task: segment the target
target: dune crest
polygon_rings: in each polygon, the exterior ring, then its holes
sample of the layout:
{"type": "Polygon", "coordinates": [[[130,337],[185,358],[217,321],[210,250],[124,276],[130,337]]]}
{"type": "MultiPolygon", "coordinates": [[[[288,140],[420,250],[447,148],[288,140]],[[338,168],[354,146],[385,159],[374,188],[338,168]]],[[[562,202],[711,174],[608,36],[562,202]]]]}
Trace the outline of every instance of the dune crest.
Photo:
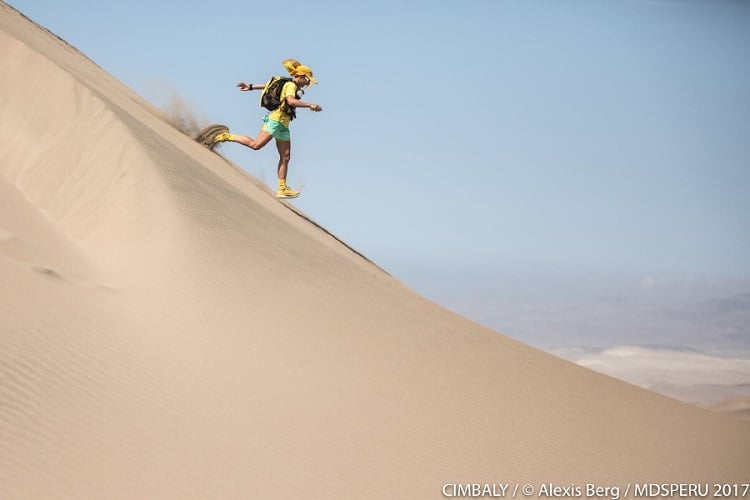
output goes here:
{"type": "Polygon", "coordinates": [[[279,201],[261,183],[168,125],[154,108],[63,41],[0,2],[0,152],[0,417],[0,498],[441,498],[444,484],[462,482],[595,483],[624,486],[628,482],[746,482],[750,451],[749,423],[692,407],[567,363],[484,328],[423,299],[299,211],[279,201]]]}

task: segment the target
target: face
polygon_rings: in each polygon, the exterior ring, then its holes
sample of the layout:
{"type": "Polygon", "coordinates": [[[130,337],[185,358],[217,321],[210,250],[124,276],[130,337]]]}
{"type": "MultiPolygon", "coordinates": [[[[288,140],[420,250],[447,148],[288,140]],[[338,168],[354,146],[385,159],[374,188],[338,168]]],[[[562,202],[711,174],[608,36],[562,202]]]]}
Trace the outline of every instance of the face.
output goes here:
{"type": "Polygon", "coordinates": [[[310,83],[311,83],[310,79],[306,76],[302,75],[298,75],[295,79],[297,84],[301,87],[309,87],[310,83]]]}

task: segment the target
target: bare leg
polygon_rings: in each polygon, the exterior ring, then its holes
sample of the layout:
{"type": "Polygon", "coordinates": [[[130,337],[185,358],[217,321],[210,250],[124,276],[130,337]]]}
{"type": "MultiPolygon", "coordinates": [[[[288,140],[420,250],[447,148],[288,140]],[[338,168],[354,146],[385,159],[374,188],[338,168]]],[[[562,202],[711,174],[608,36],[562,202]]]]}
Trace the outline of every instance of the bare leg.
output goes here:
{"type": "Polygon", "coordinates": [[[285,141],[277,140],[276,143],[279,154],[278,173],[278,179],[283,179],[285,180],[287,176],[288,166],[290,160],[291,146],[291,141],[289,140],[285,141]]]}
{"type": "Polygon", "coordinates": [[[265,129],[261,129],[256,138],[254,139],[248,136],[242,135],[234,134],[234,141],[239,143],[254,150],[258,150],[264,147],[273,138],[271,134],[266,131],[265,129]]]}

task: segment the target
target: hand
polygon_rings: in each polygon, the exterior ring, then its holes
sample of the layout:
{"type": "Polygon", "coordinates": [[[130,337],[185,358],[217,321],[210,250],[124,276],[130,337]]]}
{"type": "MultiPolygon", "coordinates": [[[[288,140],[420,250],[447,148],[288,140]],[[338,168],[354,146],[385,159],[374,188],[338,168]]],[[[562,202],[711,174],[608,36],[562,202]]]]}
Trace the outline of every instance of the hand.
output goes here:
{"type": "Polygon", "coordinates": [[[241,91],[248,91],[252,90],[252,86],[251,85],[244,82],[241,82],[236,85],[241,91]]]}
{"type": "Polygon", "coordinates": [[[317,104],[311,104],[310,109],[312,110],[310,111],[318,112],[322,111],[322,106],[321,106],[317,104]]]}

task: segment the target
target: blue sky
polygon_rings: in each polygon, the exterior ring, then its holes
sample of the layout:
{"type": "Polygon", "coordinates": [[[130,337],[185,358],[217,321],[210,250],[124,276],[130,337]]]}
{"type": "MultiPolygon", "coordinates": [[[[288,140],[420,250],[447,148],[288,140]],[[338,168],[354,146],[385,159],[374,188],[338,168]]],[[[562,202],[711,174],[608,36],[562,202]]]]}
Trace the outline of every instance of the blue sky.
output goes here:
{"type": "MultiPolygon", "coordinates": [[[[95,62],[159,107],[174,91],[211,122],[227,123],[234,132],[256,134],[263,115],[255,94],[240,93],[234,86],[237,81],[264,82],[271,74],[283,74],[282,59],[293,57],[312,67],[320,83],[307,92],[306,99],[323,105],[324,113],[302,112],[292,126],[292,157],[288,182],[305,190],[295,204],[333,232],[427,296],[448,296],[455,292],[540,295],[554,288],[543,277],[556,275],[560,298],[588,281],[581,276],[625,276],[634,290],[665,283],[750,280],[750,3],[737,0],[521,1],[420,2],[411,0],[221,3],[212,11],[205,2],[144,0],[112,3],[89,0],[10,0],[10,4],[80,49],[95,62]]],[[[255,152],[232,144],[222,147],[225,154],[270,185],[275,181],[276,148],[255,152]]],[[[622,286],[597,277],[594,294],[623,292],[622,286]]]]}

